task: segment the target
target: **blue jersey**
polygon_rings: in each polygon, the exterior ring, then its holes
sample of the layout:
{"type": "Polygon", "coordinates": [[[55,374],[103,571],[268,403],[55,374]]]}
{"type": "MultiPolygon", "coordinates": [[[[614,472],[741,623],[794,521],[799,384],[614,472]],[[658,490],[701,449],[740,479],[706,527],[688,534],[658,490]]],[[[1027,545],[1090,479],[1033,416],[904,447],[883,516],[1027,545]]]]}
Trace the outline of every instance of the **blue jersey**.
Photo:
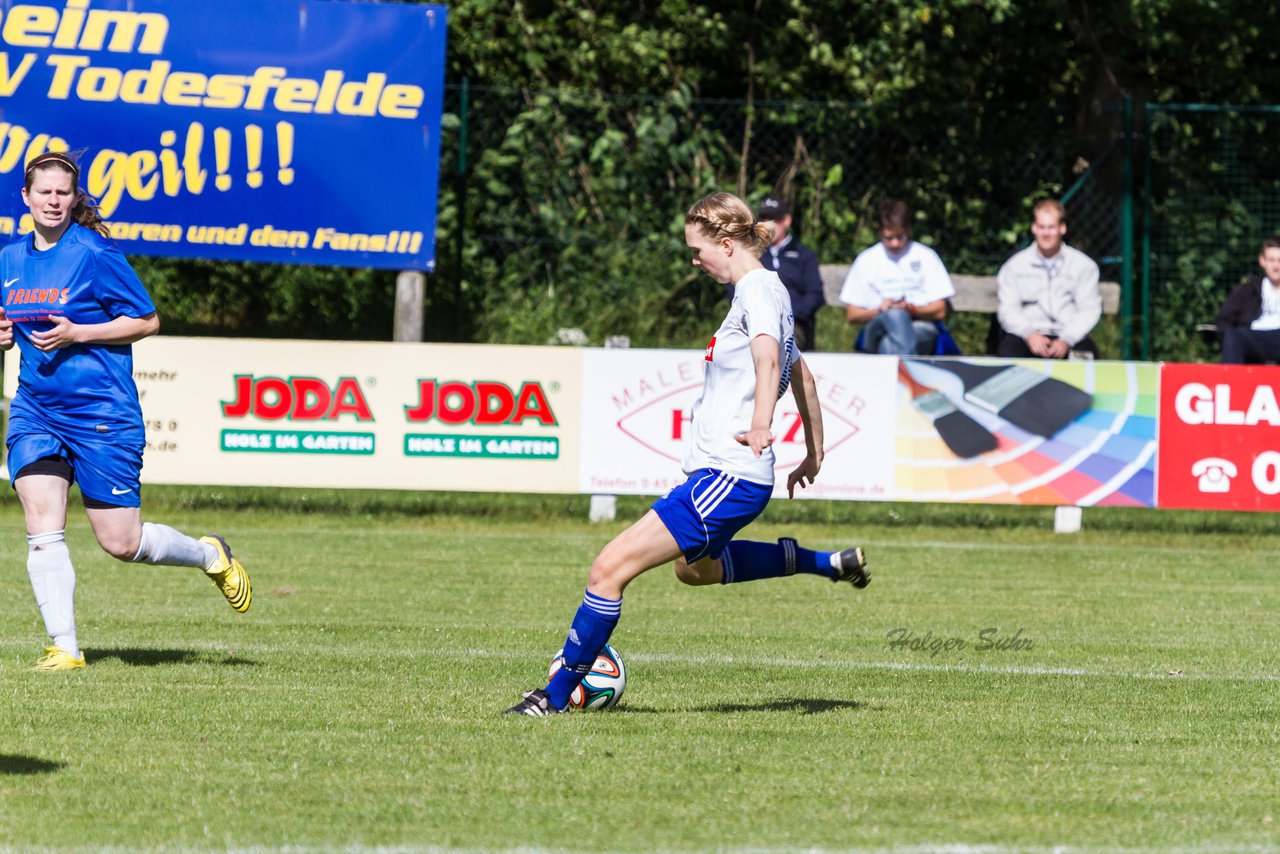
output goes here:
{"type": "Polygon", "coordinates": [[[5,315],[14,322],[15,339],[21,353],[18,391],[11,407],[11,417],[24,416],[48,425],[53,432],[89,433],[128,428],[142,429],[141,409],[132,369],[131,345],[73,344],[60,350],[42,352],[31,342],[31,333],[52,328],[48,318],[62,315],[75,324],[100,324],[121,316],[144,317],[156,311],[145,288],[120,251],[97,233],[73,222],[52,249],[36,251],[33,233],[0,249],[0,277],[5,315]]]}

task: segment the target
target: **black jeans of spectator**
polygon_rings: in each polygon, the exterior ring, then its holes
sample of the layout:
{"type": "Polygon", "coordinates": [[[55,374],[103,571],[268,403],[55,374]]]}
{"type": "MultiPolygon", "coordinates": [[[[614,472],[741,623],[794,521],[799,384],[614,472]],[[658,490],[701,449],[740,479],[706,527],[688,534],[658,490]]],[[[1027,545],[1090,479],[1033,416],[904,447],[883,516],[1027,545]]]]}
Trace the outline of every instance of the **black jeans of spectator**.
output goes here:
{"type": "Polygon", "coordinates": [[[805,318],[795,317],[794,322],[794,334],[796,345],[801,353],[809,353],[813,351],[815,319],[813,317],[805,318]]]}
{"type": "Polygon", "coordinates": [[[1280,362],[1280,330],[1261,331],[1241,326],[1228,326],[1220,330],[1222,338],[1222,364],[1259,364],[1269,362],[1280,362]]]}
{"type": "MultiPolygon", "coordinates": [[[[996,355],[1013,358],[1038,358],[1030,349],[1025,339],[1003,331],[997,347],[996,355]]],[[[1087,336],[1074,346],[1070,350],[1090,353],[1095,359],[1098,355],[1096,344],[1087,336]]],[[[1049,336],[1051,340],[1056,340],[1055,336],[1049,336]]]]}

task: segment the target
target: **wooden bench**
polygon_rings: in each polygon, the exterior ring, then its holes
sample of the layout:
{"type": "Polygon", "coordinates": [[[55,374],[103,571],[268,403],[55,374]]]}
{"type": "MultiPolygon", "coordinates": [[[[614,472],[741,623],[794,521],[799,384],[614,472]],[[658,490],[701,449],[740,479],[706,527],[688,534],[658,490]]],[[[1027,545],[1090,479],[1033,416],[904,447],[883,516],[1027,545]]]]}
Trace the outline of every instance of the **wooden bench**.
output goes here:
{"type": "MultiPolygon", "coordinates": [[[[952,309],[957,312],[975,312],[993,314],[997,311],[997,282],[995,276],[951,275],[957,293],[952,299],[952,309]]],[[[839,293],[849,269],[849,264],[820,264],[820,272],[823,282],[826,305],[843,306],[839,299],[839,293]]],[[[1118,315],[1120,303],[1120,285],[1113,282],[1101,282],[1100,286],[1103,315],[1118,315]]]]}

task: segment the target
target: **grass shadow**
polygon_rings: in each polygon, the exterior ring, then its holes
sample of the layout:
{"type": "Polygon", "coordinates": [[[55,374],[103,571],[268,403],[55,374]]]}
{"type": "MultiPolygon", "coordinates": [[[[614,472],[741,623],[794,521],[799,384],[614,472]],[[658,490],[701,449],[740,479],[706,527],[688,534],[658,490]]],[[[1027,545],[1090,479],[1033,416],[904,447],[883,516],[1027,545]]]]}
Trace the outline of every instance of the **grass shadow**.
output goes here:
{"type": "Polygon", "coordinates": [[[256,666],[257,662],[230,654],[210,651],[171,649],[151,649],[124,648],[116,649],[85,650],[86,663],[111,659],[115,659],[131,666],[155,666],[173,664],[214,664],[228,666],[256,666]]]}
{"type": "Polygon", "coordinates": [[[54,772],[60,770],[66,765],[62,762],[52,761],[28,756],[4,754],[0,754],[0,775],[30,775],[54,772]]]}
{"type": "Polygon", "coordinates": [[[787,698],[778,700],[752,703],[729,703],[692,709],[693,711],[730,713],[735,712],[790,712],[805,715],[814,715],[842,709],[860,709],[865,706],[857,701],[808,698],[787,698]]]}
{"type": "Polygon", "coordinates": [[[690,708],[668,709],[626,705],[619,707],[618,711],[630,713],[667,713],[688,712],[709,713],[770,712],[797,713],[803,715],[815,715],[843,709],[859,710],[868,708],[858,701],[809,698],[787,698],[753,703],[728,703],[690,708]]]}

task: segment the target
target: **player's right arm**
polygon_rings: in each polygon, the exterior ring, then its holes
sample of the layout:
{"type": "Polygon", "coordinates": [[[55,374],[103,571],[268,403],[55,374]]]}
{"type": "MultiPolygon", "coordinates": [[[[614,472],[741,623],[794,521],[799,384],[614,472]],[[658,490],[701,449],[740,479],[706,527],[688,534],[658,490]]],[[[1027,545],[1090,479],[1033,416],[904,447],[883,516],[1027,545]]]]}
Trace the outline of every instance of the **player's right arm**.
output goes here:
{"type": "Polygon", "coordinates": [[[777,400],[781,369],[778,356],[778,340],[767,333],[760,333],[750,340],[750,350],[755,369],[756,381],[753,412],[750,428],[737,439],[742,444],[749,445],[756,457],[760,457],[764,449],[772,444],[774,440],[771,430],[772,421],[777,400]]]}

